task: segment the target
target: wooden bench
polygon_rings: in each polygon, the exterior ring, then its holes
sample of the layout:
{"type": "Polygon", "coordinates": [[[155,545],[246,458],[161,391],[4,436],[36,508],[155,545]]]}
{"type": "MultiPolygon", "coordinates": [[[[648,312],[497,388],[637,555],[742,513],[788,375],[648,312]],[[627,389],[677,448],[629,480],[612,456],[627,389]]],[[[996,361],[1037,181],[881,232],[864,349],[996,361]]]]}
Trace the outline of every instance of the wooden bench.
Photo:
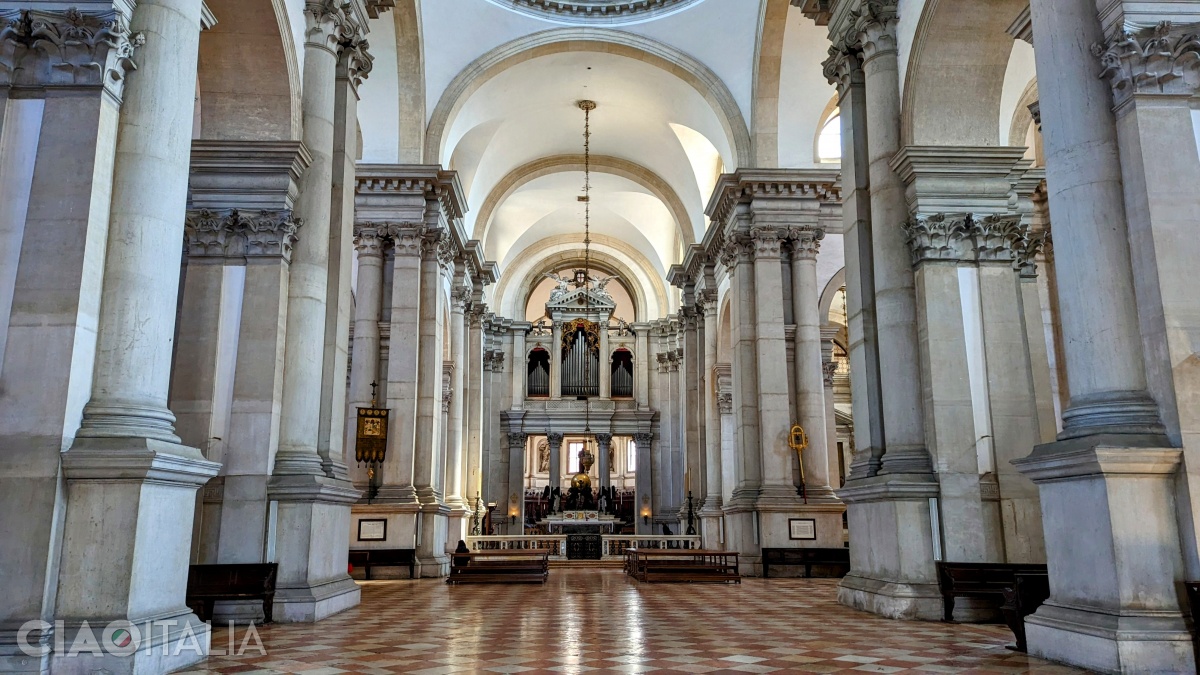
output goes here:
{"type": "Polygon", "coordinates": [[[641,582],[729,582],[740,583],[741,578],[738,569],[738,552],[695,549],[645,549],[631,548],[626,551],[625,571],[641,582]]]}
{"type": "Polygon", "coordinates": [[[277,563],[257,564],[224,564],[190,565],[186,593],[186,603],[203,621],[211,621],[215,602],[234,600],[262,600],[265,623],[273,623],[273,603],[276,589],[277,563]]]}
{"type": "Polygon", "coordinates": [[[1035,612],[1049,596],[1048,575],[1017,572],[1014,576],[1014,584],[1003,589],[1004,604],[1000,607],[1006,623],[1016,638],[1015,651],[1027,652],[1027,646],[1024,619],[1035,612]]]}
{"type": "Polygon", "coordinates": [[[501,550],[451,554],[451,565],[450,574],[446,580],[448,584],[469,583],[544,583],[548,577],[549,565],[549,549],[536,549],[534,550],[501,550]]]}
{"type": "Polygon", "coordinates": [[[937,562],[937,569],[939,584],[943,598],[943,621],[952,621],[955,601],[959,597],[972,597],[991,598],[997,600],[997,607],[1004,601],[1004,590],[1015,586],[1017,574],[1046,576],[1048,572],[1045,564],[982,563],[937,562]]]}
{"type": "Polygon", "coordinates": [[[409,567],[410,579],[415,578],[415,550],[411,549],[350,549],[349,554],[349,562],[353,567],[365,569],[365,580],[371,580],[371,567],[409,567]]]}
{"type": "Polygon", "coordinates": [[[762,548],[762,557],[763,577],[768,579],[771,566],[805,566],[805,577],[812,577],[812,570],[813,566],[826,567],[835,567],[841,572],[835,575],[840,578],[849,572],[850,566],[849,548],[762,548]]]}

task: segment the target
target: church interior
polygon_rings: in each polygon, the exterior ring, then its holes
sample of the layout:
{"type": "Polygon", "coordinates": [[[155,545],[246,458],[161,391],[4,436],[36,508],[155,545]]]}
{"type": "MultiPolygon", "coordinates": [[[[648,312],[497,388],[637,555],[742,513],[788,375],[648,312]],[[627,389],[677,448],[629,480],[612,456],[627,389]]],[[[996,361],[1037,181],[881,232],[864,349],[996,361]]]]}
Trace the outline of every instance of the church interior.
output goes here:
{"type": "Polygon", "coordinates": [[[1200,548],[1200,370],[1200,235],[1200,0],[0,0],[0,673],[884,672],[1196,673],[1200,548]]]}

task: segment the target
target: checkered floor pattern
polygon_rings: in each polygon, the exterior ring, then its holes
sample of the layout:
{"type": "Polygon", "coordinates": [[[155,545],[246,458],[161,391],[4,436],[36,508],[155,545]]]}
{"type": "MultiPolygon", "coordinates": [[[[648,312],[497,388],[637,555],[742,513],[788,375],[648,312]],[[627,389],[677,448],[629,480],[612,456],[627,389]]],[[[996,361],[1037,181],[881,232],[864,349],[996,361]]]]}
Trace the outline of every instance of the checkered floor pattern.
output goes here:
{"type": "MultiPolygon", "coordinates": [[[[266,655],[251,650],[241,656],[212,656],[188,673],[237,673],[241,675],[362,673],[367,675],[469,673],[1029,673],[1050,674],[1079,672],[1004,649],[1013,639],[1005,627],[886,620],[836,604],[836,580],[747,579],[740,585],[639,584],[616,570],[553,570],[545,586],[448,586],[439,580],[364,582],[361,606],[315,624],[276,624],[259,629],[266,655]]],[[[212,642],[220,650],[230,643],[226,629],[215,629],[212,642]]],[[[237,629],[233,644],[242,643],[245,629],[237,629]]]]}

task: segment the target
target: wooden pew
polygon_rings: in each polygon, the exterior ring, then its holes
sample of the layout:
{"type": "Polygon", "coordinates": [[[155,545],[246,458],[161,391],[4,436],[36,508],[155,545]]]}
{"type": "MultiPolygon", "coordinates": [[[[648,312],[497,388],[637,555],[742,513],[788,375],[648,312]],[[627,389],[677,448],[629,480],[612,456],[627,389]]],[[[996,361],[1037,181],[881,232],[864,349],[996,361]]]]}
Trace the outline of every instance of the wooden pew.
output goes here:
{"type": "Polygon", "coordinates": [[[1014,584],[1003,589],[1004,603],[1001,608],[1005,621],[1016,638],[1015,651],[1027,652],[1027,646],[1024,619],[1035,612],[1038,607],[1049,597],[1048,575],[1017,572],[1014,576],[1014,584]]]}
{"type": "Polygon", "coordinates": [[[415,550],[411,549],[350,549],[349,554],[349,562],[353,567],[365,569],[365,580],[371,580],[371,567],[409,567],[410,579],[415,578],[415,550]]]}
{"type": "Polygon", "coordinates": [[[215,601],[257,599],[263,602],[264,623],[273,623],[273,603],[276,587],[277,563],[257,564],[226,564],[190,565],[186,593],[186,603],[203,621],[211,621],[215,601]]]}
{"type": "Polygon", "coordinates": [[[943,597],[943,621],[952,621],[955,599],[959,597],[974,597],[991,598],[997,600],[997,606],[1004,601],[1004,589],[1014,587],[1016,574],[1039,575],[1048,575],[1047,566],[1042,564],[981,563],[937,562],[937,569],[940,589],[943,597]]]}
{"type": "Polygon", "coordinates": [[[533,550],[499,550],[452,554],[450,574],[446,580],[448,584],[471,583],[544,583],[548,577],[549,565],[549,549],[535,549],[533,550]]]}
{"type": "Polygon", "coordinates": [[[841,572],[835,576],[840,578],[849,572],[850,567],[849,548],[762,548],[762,555],[763,577],[768,579],[771,566],[805,566],[805,577],[812,577],[812,566],[829,567],[835,567],[841,572]]]}
{"type": "Polygon", "coordinates": [[[631,548],[626,551],[625,569],[627,573],[642,582],[729,582],[740,583],[741,578],[738,569],[738,552],[692,549],[645,549],[631,548]]]}

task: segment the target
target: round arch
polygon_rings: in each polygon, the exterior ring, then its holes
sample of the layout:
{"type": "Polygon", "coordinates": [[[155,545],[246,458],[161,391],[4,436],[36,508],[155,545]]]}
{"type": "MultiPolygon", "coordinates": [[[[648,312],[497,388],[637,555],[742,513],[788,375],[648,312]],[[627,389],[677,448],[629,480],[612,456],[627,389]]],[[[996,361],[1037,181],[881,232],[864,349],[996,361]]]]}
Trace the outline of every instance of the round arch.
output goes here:
{"type": "Polygon", "coordinates": [[[241,140],[262,141],[299,140],[301,136],[300,86],[297,56],[292,38],[285,0],[208,0],[208,5],[218,22],[200,35],[198,74],[199,97],[202,107],[198,138],[208,140],[241,140]]]}
{"type": "Polygon", "coordinates": [[[732,156],[730,166],[742,166],[751,160],[751,143],[748,128],[735,100],[723,81],[705,65],[680,50],[643,36],[609,28],[573,27],[547,30],[522,37],[499,46],[478,58],[461,71],[447,86],[431,116],[425,139],[425,162],[432,164],[442,163],[444,135],[457,111],[470,95],[490,79],[515,65],[543,56],[567,52],[602,52],[630,58],[655,66],[676,76],[694,88],[710,105],[724,129],[732,156]]]}
{"type": "MultiPolygon", "coordinates": [[[[542,281],[544,273],[567,269],[582,269],[586,263],[581,253],[562,252],[542,259],[542,263],[532,268],[521,280],[516,297],[520,302],[522,309],[520,316],[523,321],[525,318],[525,311],[536,289],[542,281]]],[[[628,268],[621,269],[625,266],[614,265],[612,259],[602,260],[593,254],[589,262],[589,267],[592,272],[604,275],[616,275],[621,285],[630,292],[630,299],[633,305],[635,321],[640,315],[640,307],[634,293],[631,272],[628,268]]]]}
{"type": "MultiPolygon", "coordinates": [[[[545,239],[525,249],[511,262],[500,280],[492,289],[492,304],[502,316],[523,316],[526,300],[540,278],[541,272],[556,266],[565,266],[582,262],[582,252],[578,236],[563,235],[545,239]]],[[[636,307],[636,321],[644,321],[664,316],[670,311],[669,296],[661,274],[633,247],[607,237],[594,236],[591,254],[593,260],[621,275],[636,307]]]]}
{"type": "Polygon", "coordinates": [[[846,270],[844,266],[837,272],[833,276],[822,291],[819,301],[820,315],[824,324],[830,324],[830,313],[832,309],[832,305],[840,289],[846,285],[846,270]]]}
{"type": "MultiPolygon", "coordinates": [[[[564,172],[584,171],[584,159],[582,155],[557,155],[539,159],[514,169],[498,182],[484,201],[475,220],[472,237],[485,243],[493,213],[510,196],[526,184],[541,177],[564,172]]],[[[686,246],[695,243],[696,224],[692,221],[683,202],[673,188],[657,174],[634,162],[610,156],[591,156],[591,170],[621,177],[646,187],[669,209],[677,224],[677,234],[686,246]]]]}
{"type": "Polygon", "coordinates": [[[1013,47],[1013,38],[1006,30],[1027,5],[1027,0],[962,0],[958,2],[926,2],[917,27],[904,82],[902,136],[904,145],[999,146],[999,127],[997,122],[1006,73],[1013,47]]]}

